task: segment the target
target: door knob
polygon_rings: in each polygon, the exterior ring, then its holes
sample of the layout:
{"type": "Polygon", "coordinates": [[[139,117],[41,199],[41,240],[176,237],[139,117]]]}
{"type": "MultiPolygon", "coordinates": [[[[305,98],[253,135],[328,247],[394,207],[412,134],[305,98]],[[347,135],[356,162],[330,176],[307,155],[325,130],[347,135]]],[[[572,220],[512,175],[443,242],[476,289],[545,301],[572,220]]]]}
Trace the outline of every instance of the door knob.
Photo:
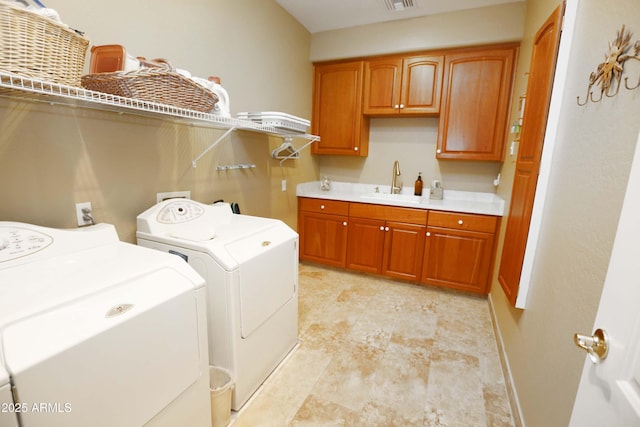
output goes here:
{"type": "Polygon", "coordinates": [[[602,362],[607,356],[609,347],[609,341],[608,334],[602,329],[598,328],[594,332],[592,336],[588,336],[579,334],[574,334],[574,341],[577,346],[587,351],[588,354],[591,361],[595,364],[602,362]]]}

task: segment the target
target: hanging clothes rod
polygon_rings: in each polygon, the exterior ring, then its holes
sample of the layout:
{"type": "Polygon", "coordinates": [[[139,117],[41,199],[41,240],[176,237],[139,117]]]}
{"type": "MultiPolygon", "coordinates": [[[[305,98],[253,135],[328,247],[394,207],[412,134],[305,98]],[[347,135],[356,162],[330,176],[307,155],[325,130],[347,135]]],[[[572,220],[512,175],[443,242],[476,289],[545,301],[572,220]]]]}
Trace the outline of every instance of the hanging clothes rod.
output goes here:
{"type": "Polygon", "coordinates": [[[272,157],[275,159],[280,159],[280,167],[287,160],[300,157],[300,152],[306,148],[314,142],[319,141],[321,137],[313,135],[314,136],[305,135],[305,137],[309,137],[309,141],[301,147],[296,149],[292,143],[293,136],[285,137],[285,142],[279,147],[272,151],[272,157]]]}

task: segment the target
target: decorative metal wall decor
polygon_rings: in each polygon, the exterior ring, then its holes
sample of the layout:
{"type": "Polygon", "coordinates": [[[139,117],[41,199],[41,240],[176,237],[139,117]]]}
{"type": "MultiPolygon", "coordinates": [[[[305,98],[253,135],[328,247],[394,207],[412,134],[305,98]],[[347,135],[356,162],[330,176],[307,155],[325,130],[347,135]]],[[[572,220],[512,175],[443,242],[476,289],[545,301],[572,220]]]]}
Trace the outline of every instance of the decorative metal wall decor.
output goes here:
{"type": "MultiPolygon", "coordinates": [[[[617,33],[615,40],[609,43],[609,48],[605,55],[605,61],[599,64],[595,72],[592,72],[589,78],[589,83],[586,96],[583,103],[578,95],[577,100],[578,106],[584,106],[590,101],[596,103],[601,101],[604,96],[612,98],[617,95],[622,85],[622,78],[625,71],[624,69],[625,63],[629,60],[635,60],[640,61],[640,40],[636,41],[632,46],[631,41],[632,33],[627,30],[624,24],[621,29],[617,33]],[[593,86],[600,87],[598,99],[594,98],[593,86]],[[632,53],[628,52],[632,49],[632,53]]],[[[640,87],[640,75],[637,84],[629,86],[629,77],[624,76],[624,87],[628,90],[633,90],[640,87]]]]}

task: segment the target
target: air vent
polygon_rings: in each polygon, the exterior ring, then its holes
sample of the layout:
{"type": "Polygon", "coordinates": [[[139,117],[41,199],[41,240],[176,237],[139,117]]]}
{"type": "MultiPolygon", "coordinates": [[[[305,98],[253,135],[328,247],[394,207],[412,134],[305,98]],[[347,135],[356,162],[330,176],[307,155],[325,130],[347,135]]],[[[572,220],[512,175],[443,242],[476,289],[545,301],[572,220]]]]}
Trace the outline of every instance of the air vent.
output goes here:
{"type": "Polygon", "coordinates": [[[404,10],[408,8],[413,8],[414,6],[414,0],[384,0],[385,5],[388,10],[393,11],[400,11],[404,10]]]}

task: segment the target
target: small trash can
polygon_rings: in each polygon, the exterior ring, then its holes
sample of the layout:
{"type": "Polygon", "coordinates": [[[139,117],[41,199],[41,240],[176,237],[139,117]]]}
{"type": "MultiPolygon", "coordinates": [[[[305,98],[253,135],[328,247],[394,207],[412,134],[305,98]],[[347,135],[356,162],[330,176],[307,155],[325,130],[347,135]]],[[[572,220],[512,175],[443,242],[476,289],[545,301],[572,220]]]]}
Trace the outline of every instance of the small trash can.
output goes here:
{"type": "Polygon", "coordinates": [[[226,427],[230,421],[231,410],[232,392],[235,385],[233,381],[231,372],[223,368],[214,366],[209,366],[210,391],[211,415],[212,427],[226,427]]]}

